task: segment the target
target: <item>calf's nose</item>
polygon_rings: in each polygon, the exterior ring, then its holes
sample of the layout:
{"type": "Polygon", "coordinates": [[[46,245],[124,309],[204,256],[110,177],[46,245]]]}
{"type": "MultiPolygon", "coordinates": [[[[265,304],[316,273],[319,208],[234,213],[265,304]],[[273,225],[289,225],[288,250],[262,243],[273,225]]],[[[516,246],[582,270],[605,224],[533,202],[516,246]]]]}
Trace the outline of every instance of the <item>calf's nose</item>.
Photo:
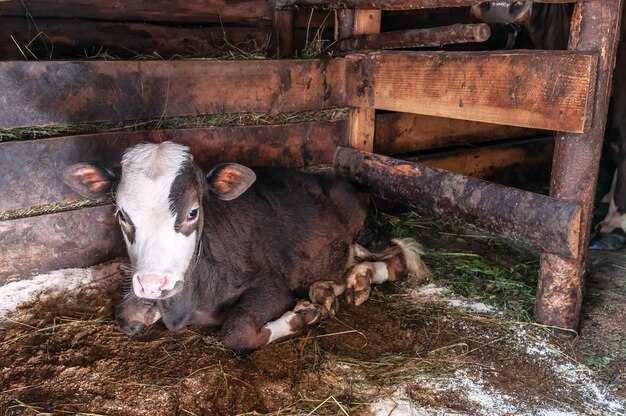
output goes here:
{"type": "Polygon", "coordinates": [[[173,289],[175,282],[171,275],[158,273],[146,273],[144,274],[136,273],[133,277],[133,288],[135,295],[141,298],[156,299],[165,291],[173,289]]]}

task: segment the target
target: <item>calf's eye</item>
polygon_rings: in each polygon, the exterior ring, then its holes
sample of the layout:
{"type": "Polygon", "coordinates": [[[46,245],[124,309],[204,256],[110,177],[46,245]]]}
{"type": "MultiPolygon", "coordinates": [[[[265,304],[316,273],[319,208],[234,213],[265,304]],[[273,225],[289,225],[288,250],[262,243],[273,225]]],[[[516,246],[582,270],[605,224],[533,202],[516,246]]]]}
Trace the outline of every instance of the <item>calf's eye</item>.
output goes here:
{"type": "Polygon", "coordinates": [[[196,219],[198,214],[198,210],[196,207],[195,209],[189,210],[187,214],[187,221],[191,221],[196,219]]]}

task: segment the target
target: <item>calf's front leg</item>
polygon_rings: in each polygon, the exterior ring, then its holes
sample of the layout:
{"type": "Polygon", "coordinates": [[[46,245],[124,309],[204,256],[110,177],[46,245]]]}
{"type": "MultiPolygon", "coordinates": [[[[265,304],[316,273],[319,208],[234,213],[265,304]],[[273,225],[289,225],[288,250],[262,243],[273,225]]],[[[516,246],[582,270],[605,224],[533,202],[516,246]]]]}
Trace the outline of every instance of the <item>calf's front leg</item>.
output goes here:
{"type": "Polygon", "coordinates": [[[321,315],[321,307],[306,301],[300,301],[293,307],[295,301],[292,295],[285,289],[262,287],[255,287],[247,290],[227,313],[221,332],[224,344],[236,353],[246,353],[272,342],[297,333],[307,326],[317,321],[321,315]]]}

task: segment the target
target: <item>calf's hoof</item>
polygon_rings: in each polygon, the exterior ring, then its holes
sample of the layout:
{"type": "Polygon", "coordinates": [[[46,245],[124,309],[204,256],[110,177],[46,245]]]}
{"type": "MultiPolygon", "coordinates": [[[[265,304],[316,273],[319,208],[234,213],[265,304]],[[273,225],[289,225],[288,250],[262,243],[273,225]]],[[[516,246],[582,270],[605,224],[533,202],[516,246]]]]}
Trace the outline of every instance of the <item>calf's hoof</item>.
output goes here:
{"type": "Polygon", "coordinates": [[[323,315],[322,307],[320,305],[310,302],[306,300],[299,300],[293,310],[298,318],[301,319],[301,324],[293,323],[295,327],[299,327],[298,330],[302,329],[306,326],[311,325],[317,322],[323,315]]]}
{"type": "Polygon", "coordinates": [[[118,318],[118,323],[119,327],[123,333],[129,336],[134,337],[138,336],[142,334],[146,331],[148,327],[144,323],[137,321],[123,321],[118,318]]]}
{"type": "Polygon", "coordinates": [[[339,302],[336,291],[343,292],[343,286],[338,285],[333,282],[327,281],[317,281],[312,284],[309,290],[309,298],[311,302],[320,306],[323,308],[323,315],[326,316],[330,315],[334,316],[339,310],[339,302]]]}
{"type": "Polygon", "coordinates": [[[617,250],[625,246],[626,240],[626,236],[619,233],[609,232],[611,233],[599,232],[590,240],[589,249],[593,250],[597,250],[608,251],[617,250]]]}
{"type": "Polygon", "coordinates": [[[345,299],[347,303],[354,306],[358,306],[365,302],[369,298],[371,291],[371,283],[373,275],[373,272],[367,263],[362,263],[355,266],[346,280],[346,284],[345,299]]]}

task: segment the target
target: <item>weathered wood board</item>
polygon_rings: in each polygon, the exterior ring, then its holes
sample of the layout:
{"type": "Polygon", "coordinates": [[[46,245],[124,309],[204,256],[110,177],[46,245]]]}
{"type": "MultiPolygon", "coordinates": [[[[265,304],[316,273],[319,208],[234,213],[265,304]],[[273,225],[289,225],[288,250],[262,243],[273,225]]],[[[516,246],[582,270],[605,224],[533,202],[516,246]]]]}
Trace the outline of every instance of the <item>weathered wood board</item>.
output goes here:
{"type": "Polygon", "coordinates": [[[0,221],[0,239],[2,246],[0,253],[0,284],[51,270],[73,267],[87,267],[123,255],[125,251],[122,235],[114,215],[114,207],[110,205],[7,221],[0,221]]]}
{"type": "Polygon", "coordinates": [[[274,113],[339,107],[345,103],[345,60],[270,60],[216,61],[184,60],[180,61],[132,61],[88,62],[82,61],[0,62],[0,89],[4,98],[0,100],[0,128],[8,128],[63,123],[132,120],[174,116],[219,113],[258,112],[274,113]]]}
{"type": "Polygon", "coordinates": [[[542,129],[572,132],[584,132],[591,122],[590,106],[594,98],[597,55],[592,53],[545,51],[507,51],[503,52],[377,52],[366,55],[348,55],[347,96],[348,105],[359,107],[380,109],[542,129]]]}
{"type": "MultiPolygon", "coordinates": [[[[272,8],[279,9],[294,7],[309,7],[329,9],[367,9],[390,10],[406,10],[436,8],[469,6],[484,2],[484,0],[273,0],[270,4],[272,8]]],[[[569,3],[574,2],[571,0],[537,0],[536,3],[569,3]]]]}
{"type": "Polygon", "coordinates": [[[195,0],[181,1],[159,0],[144,1],[140,0],[112,0],[108,1],[86,0],[13,0],[0,2],[0,16],[11,16],[24,17],[27,11],[34,19],[43,18],[77,18],[120,21],[219,23],[232,23],[248,25],[271,25],[270,11],[266,0],[195,0]]]}
{"type": "MultiPolygon", "coordinates": [[[[349,112],[349,142],[351,147],[362,150],[369,151],[373,151],[375,128],[375,109],[367,108],[351,108],[349,112]]],[[[356,10],[342,14],[342,20],[347,20],[340,23],[343,27],[341,31],[340,36],[375,34],[380,32],[382,16],[381,11],[371,10],[356,10]]]]}
{"type": "Polygon", "coordinates": [[[271,29],[266,27],[200,27],[196,26],[184,27],[132,22],[105,22],[69,19],[36,19],[36,26],[29,19],[14,17],[1,17],[0,22],[0,59],[50,59],[101,56],[108,55],[124,59],[131,59],[143,55],[167,59],[179,55],[190,58],[215,55],[228,42],[245,50],[247,45],[250,50],[267,45],[271,35],[271,29]]]}
{"type": "Polygon", "coordinates": [[[374,145],[374,152],[385,155],[405,153],[428,149],[433,149],[464,144],[532,136],[541,134],[540,130],[454,119],[405,113],[385,113],[376,115],[376,125],[374,145]]]}
{"type": "Polygon", "coordinates": [[[277,165],[296,168],[317,164],[332,162],[336,146],[347,146],[347,120],[264,126],[214,127],[191,129],[103,133],[28,141],[0,143],[0,184],[0,211],[8,211],[54,203],[77,200],[81,198],[62,182],[60,176],[64,168],[74,163],[85,161],[98,160],[117,167],[126,148],[143,141],[159,142],[169,140],[189,146],[196,162],[203,167],[226,161],[236,162],[251,166],[264,166],[277,165]]]}
{"type": "Polygon", "coordinates": [[[528,182],[542,180],[546,182],[549,178],[554,145],[554,138],[540,138],[475,148],[466,148],[458,150],[412,157],[408,157],[407,161],[422,163],[428,166],[464,175],[491,181],[495,183],[518,187],[530,184],[528,182]]]}

